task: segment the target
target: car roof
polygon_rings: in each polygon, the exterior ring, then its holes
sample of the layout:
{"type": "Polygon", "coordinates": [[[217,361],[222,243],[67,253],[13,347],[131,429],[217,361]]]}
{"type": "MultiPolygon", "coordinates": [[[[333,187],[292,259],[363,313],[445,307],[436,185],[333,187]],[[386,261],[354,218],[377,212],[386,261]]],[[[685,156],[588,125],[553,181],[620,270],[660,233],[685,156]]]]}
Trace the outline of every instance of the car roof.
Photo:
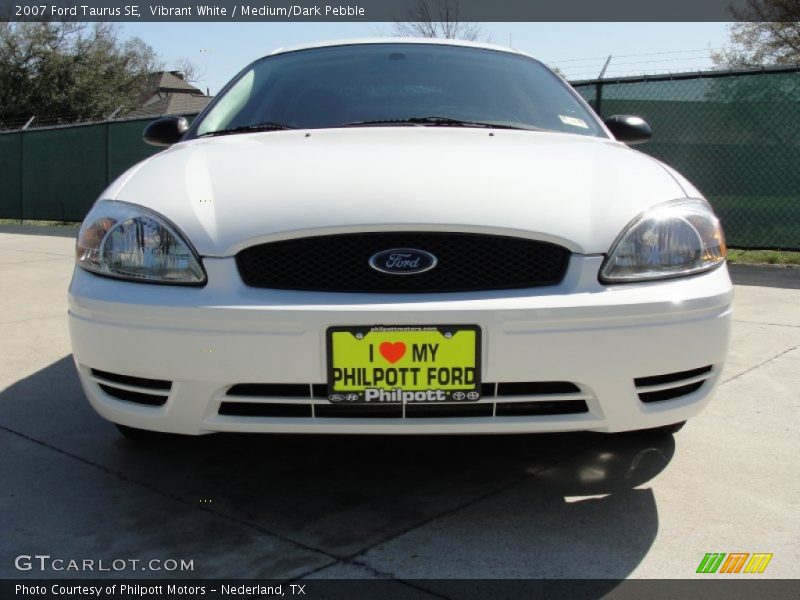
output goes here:
{"type": "Polygon", "coordinates": [[[295,45],[276,49],[269,55],[274,55],[303,50],[326,47],[356,45],[385,44],[430,44],[487,49],[525,56],[531,58],[535,58],[526,53],[507,47],[486,43],[452,39],[400,37],[376,37],[374,38],[363,38],[327,41],[295,45]]]}

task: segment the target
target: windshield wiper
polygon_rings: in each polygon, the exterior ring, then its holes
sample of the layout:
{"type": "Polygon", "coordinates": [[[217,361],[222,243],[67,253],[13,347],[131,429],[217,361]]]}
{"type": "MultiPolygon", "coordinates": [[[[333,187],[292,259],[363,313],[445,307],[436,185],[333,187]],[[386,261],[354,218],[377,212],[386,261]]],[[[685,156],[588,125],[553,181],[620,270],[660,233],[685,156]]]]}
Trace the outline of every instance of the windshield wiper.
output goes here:
{"type": "Polygon", "coordinates": [[[285,130],[296,129],[296,127],[285,124],[274,122],[261,122],[263,123],[239,126],[230,128],[207,132],[200,135],[197,137],[203,137],[218,136],[252,132],[285,130]]]}
{"type": "Polygon", "coordinates": [[[336,125],[334,127],[340,128],[349,127],[365,127],[379,125],[402,125],[406,126],[421,125],[412,121],[411,119],[406,119],[401,118],[397,119],[386,119],[370,120],[350,122],[336,125]]]}
{"type": "Polygon", "coordinates": [[[458,119],[449,117],[437,116],[427,116],[425,117],[413,117],[402,119],[393,119],[362,121],[342,124],[336,127],[356,127],[378,125],[406,125],[429,126],[470,127],[524,130],[538,130],[537,128],[525,126],[526,127],[506,124],[458,119]]]}

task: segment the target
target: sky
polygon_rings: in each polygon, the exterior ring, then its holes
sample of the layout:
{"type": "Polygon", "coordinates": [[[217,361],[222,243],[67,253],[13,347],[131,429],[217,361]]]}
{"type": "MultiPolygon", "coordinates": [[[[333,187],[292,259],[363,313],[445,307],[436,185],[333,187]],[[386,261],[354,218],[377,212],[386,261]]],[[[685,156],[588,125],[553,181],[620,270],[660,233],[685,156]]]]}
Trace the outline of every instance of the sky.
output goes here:
{"type": "MultiPolygon", "coordinates": [[[[530,53],[552,67],[557,67],[571,80],[595,78],[609,56],[613,56],[605,77],[702,70],[714,67],[709,52],[725,45],[728,38],[728,23],[485,23],[482,28],[492,42],[530,53]]],[[[126,23],[120,25],[124,35],[139,37],[151,45],[162,58],[168,71],[182,58],[188,58],[197,68],[199,76],[195,86],[215,94],[240,70],[250,62],[280,47],[319,41],[392,35],[392,23],[240,23],[126,23]]]]}

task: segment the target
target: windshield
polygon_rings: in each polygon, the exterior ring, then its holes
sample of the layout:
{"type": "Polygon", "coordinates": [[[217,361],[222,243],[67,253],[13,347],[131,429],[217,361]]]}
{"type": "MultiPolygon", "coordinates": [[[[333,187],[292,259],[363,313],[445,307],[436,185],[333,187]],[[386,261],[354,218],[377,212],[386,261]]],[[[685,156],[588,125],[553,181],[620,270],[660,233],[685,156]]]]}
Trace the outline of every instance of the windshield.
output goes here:
{"type": "Polygon", "coordinates": [[[472,126],[486,124],[524,129],[537,129],[607,137],[594,116],[562,81],[541,64],[527,57],[499,51],[447,45],[385,43],[326,47],[280,54],[261,59],[243,71],[217,100],[194,128],[191,137],[219,132],[244,133],[249,131],[367,125],[418,125],[472,126]]]}

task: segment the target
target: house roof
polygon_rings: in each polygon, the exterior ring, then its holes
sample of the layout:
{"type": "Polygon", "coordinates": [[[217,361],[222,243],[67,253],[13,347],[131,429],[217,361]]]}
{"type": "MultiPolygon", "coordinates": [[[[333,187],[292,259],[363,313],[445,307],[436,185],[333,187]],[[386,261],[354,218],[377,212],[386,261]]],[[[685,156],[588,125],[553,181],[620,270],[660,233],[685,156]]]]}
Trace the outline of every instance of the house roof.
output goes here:
{"type": "Polygon", "coordinates": [[[204,95],[201,90],[185,81],[183,74],[177,71],[165,71],[150,74],[147,84],[139,98],[139,106],[125,115],[127,117],[152,117],[164,115],[196,114],[203,110],[213,97],[204,95]]]}
{"type": "Polygon", "coordinates": [[[159,98],[155,98],[146,104],[126,114],[126,117],[145,117],[167,115],[195,114],[201,112],[213,98],[212,96],[180,93],[181,94],[164,94],[159,98]]]}
{"type": "Polygon", "coordinates": [[[202,90],[188,83],[183,77],[182,73],[175,71],[153,72],[150,86],[152,90],[164,92],[170,92],[202,94],[202,90]]]}

